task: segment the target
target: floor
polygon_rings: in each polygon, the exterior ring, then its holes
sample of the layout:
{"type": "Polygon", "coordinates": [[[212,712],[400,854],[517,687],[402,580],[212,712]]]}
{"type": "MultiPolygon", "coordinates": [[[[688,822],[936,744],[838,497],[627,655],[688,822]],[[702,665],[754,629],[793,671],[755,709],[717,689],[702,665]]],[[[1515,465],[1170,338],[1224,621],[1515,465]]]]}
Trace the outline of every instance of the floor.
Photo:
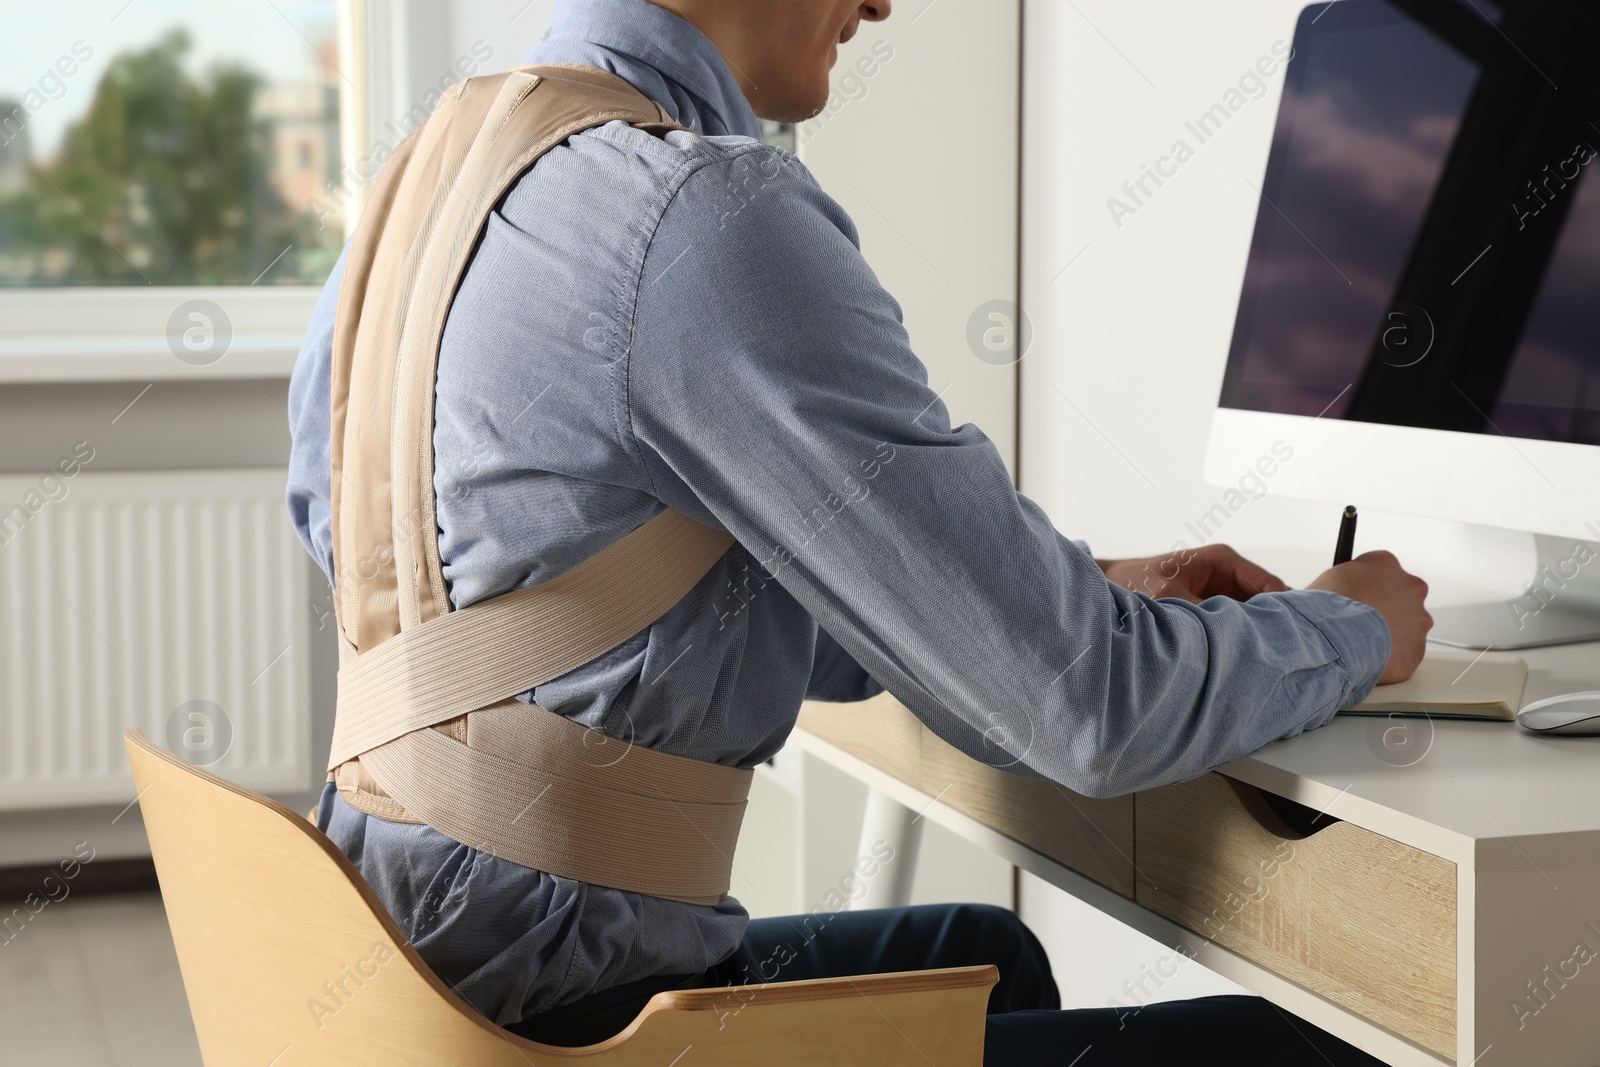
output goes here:
{"type": "Polygon", "coordinates": [[[69,897],[40,909],[9,941],[0,941],[0,1034],[4,1034],[5,1063],[58,1064],[80,1067],[200,1067],[201,1061],[159,895],[152,892],[110,896],[69,897]]]}

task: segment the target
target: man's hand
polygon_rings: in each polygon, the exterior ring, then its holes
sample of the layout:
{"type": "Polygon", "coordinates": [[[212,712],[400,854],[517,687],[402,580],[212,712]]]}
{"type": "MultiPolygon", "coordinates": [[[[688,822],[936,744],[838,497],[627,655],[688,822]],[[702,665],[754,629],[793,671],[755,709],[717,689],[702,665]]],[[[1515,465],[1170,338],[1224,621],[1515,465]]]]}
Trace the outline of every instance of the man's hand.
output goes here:
{"type": "Polygon", "coordinates": [[[1194,549],[1179,550],[1164,556],[1122,560],[1095,560],[1110,581],[1154,598],[1175,597],[1194,603],[1219,595],[1244,601],[1260,593],[1286,591],[1289,587],[1280,579],[1226,545],[1214,544],[1194,549]]]}
{"type": "Polygon", "coordinates": [[[1367,604],[1381,612],[1390,627],[1391,655],[1377,684],[1397,682],[1410,677],[1423,658],[1427,633],[1434,621],[1423,606],[1428,587],[1423,580],[1404,571],[1395,556],[1387,551],[1377,550],[1364,553],[1353,560],[1325,571],[1307,587],[1332,591],[1367,604]]]}

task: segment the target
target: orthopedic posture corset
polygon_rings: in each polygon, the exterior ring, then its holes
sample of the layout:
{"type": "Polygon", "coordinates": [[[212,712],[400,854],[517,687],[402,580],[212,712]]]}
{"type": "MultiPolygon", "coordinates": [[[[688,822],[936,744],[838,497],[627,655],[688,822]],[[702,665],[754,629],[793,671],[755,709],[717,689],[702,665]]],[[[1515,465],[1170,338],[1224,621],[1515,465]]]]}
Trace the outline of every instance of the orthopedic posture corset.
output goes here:
{"type": "Polygon", "coordinates": [[[620,119],[659,136],[679,127],[662,109],[614,75],[586,67],[550,64],[469,80],[448,92],[428,121],[399,147],[374,182],[348,255],[335,328],[332,375],[332,526],[341,650],[337,720],[328,771],[347,801],[373,816],[428,824],[470,847],[555,875],[690,903],[714,903],[726,893],[751,773],[606,738],[570,720],[513,698],[594,658],[651,625],[704,577],[734,539],[669,509],[554,580],[453,611],[442,576],[433,488],[434,391],[441,336],[457,287],[492,208],[543,153],[583,130],[620,119]]]}

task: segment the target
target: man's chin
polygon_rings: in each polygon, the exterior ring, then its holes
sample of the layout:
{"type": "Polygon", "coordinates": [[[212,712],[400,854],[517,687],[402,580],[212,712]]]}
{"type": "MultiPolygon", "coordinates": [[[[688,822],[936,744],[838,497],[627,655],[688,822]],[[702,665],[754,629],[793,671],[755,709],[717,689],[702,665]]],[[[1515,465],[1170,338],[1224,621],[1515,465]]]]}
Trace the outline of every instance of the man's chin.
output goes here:
{"type": "Polygon", "coordinates": [[[798,125],[820,114],[827,105],[830,90],[825,80],[820,87],[807,93],[803,97],[771,102],[758,116],[764,119],[798,125]]]}

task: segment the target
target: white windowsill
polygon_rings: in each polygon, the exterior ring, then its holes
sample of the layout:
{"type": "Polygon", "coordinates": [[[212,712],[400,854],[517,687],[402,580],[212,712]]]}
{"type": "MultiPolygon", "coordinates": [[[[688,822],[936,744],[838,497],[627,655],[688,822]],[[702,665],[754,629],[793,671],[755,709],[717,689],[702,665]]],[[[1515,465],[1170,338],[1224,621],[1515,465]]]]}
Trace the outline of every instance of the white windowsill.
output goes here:
{"type": "Polygon", "coordinates": [[[154,287],[146,288],[75,288],[0,291],[0,383],[189,380],[214,380],[287,377],[292,369],[319,290],[311,287],[154,287]],[[227,316],[233,335],[222,357],[203,366],[188,362],[175,355],[168,340],[169,323],[176,309],[192,300],[209,300],[227,316]]]}

